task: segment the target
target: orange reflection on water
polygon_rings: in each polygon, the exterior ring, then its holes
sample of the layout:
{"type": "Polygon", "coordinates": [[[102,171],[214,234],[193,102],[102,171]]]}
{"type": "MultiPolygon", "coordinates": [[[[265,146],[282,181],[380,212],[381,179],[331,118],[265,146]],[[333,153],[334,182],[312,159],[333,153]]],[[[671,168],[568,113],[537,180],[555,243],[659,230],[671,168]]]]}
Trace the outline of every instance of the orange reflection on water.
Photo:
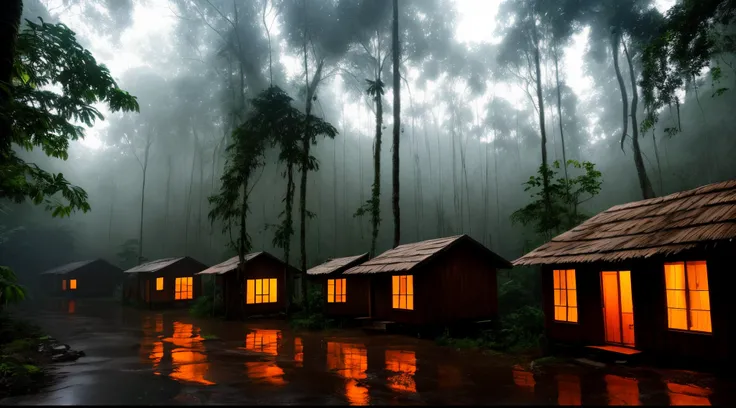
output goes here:
{"type": "Polygon", "coordinates": [[[388,378],[388,386],[393,390],[405,392],[416,392],[416,384],[414,378],[416,371],[416,357],[415,352],[411,351],[393,350],[386,350],[385,355],[386,370],[399,373],[388,378]]]}
{"type": "Polygon", "coordinates": [[[164,342],[171,343],[175,348],[170,352],[172,362],[173,370],[169,377],[177,380],[189,382],[193,382],[205,385],[213,385],[214,383],[204,378],[210,366],[204,353],[203,338],[200,336],[199,329],[190,324],[178,322],[173,322],[174,331],[171,337],[162,339],[164,342]]]}
{"type": "Polygon", "coordinates": [[[303,350],[303,346],[302,339],[299,337],[295,337],[294,342],[295,347],[294,354],[295,366],[299,367],[303,366],[303,361],[304,357],[303,350]]]}
{"type": "MultiPolygon", "coordinates": [[[[153,350],[149,354],[148,358],[153,364],[153,368],[156,369],[164,355],[164,351],[163,342],[159,341],[153,343],[153,350]]],[[[154,372],[157,374],[159,372],[154,372]]]]}
{"type": "Polygon", "coordinates": [[[68,301],[67,310],[68,313],[70,314],[74,314],[76,310],[76,301],[72,299],[68,301]]]}
{"type": "Polygon", "coordinates": [[[671,382],[667,382],[668,393],[670,398],[670,405],[691,405],[710,406],[711,404],[708,397],[711,393],[711,390],[693,385],[684,385],[671,382]]]}
{"type": "Polygon", "coordinates": [[[524,368],[517,364],[513,366],[512,371],[513,378],[515,385],[525,388],[530,388],[532,392],[536,384],[534,378],[533,373],[524,369],[524,368]]]}
{"type": "Polygon", "coordinates": [[[329,370],[336,370],[339,375],[347,380],[345,386],[345,395],[350,405],[368,405],[370,401],[368,390],[365,386],[359,384],[359,380],[366,379],[367,364],[367,351],[364,345],[335,342],[327,342],[327,365],[329,370]]]}
{"type": "Polygon", "coordinates": [[[268,383],[272,385],[281,386],[287,384],[283,377],[284,375],[284,371],[272,361],[259,361],[257,362],[246,362],[245,364],[247,377],[257,381],[268,383]]]}
{"type": "Polygon", "coordinates": [[[263,330],[257,329],[246,334],[245,349],[248,350],[263,353],[274,356],[278,355],[278,345],[281,335],[280,330],[263,330]]]}
{"type": "Polygon", "coordinates": [[[578,375],[566,374],[557,374],[558,394],[558,405],[572,405],[577,406],[581,405],[581,394],[580,379],[578,375]]]}
{"type": "Polygon", "coordinates": [[[157,314],[155,317],[155,332],[158,333],[162,333],[163,331],[163,315],[161,314],[157,314]]]}
{"type": "Polygon", "coordinates": [[[641,405],[639,398],[638,380],[627,378],[609,374],[604,377],[609,398],[609,405],[641,405]]]}

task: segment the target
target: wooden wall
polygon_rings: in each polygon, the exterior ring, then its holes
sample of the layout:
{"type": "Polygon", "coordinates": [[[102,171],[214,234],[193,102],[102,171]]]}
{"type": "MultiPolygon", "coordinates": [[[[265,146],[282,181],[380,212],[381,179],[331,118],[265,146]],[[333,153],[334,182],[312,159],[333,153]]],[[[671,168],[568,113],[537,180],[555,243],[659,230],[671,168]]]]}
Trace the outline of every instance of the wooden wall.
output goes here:
{"type": "Polygon", "coordinates": [[[328,275],[314,279],[313,281],[321,286],[324,302],[324,308],[325,314],[329,316],[352,317],[369,317],[370,293],[371,276],[351,275],[341,275],[328,275]],[[346,279],[346,301],[343,303],[327,303],[327,279],[342,279],[346,279]]]}
{"type": "Polygon", "coordinates": [[[136,288],[133,295],[136,299],[144,304],[162,306],[187,306],[198,297],[201,296],[201,277],[193,275],[207,268],[205,265],[191,258],[185,258],[167,267],[155,272],[143,272],[137,273],[136,288]],[[175,300],[175,279],[181,277],[193,277],[193,299],[189,300],[175,300]],[[164,278],[164,290],[156,291],[156,280],[159,276],[164,278]]]}
{"type": "Polygon", "coordinates": [[[78,269],[65,274],[58,274],[42,275],[48,289],[48,293],[55,296],[61,296],[71,298],[98,297],[107,297],[112,296],[117,285],[122,283],[123,275],[123,271],[119,268],[105,262],[97,260],[78,269]],[[77,279],[77,290],[69,290],[69,281],[73,279],[77,279]],[[66,280],[67,290],[62,291],[62,280],[66,280]]]}
{"type": "Polygon", "coordinates": [[[723,246],[716,249],[693,251],[669,257],[661,257],[615,264],[607,263],[598,263],[586,265],[563,265],[542,268],[543,303],[546,333],[549,339],[554,342],[578,345],[596,345],[605,344],[600,277],[600,271],[630,270],[632,278],[632,293],[634,313],[635,348],[659,357],[678,356],[686,360],[714,362],[727,359],[734,359],[734,352],[729,350],[729,331],[736,323],[736,302],[732,301],[733,291],[730,283],[734,268],[731,254],[734,248],[723,246]],[[668,322],[664,270],[664,262],[694,261],[705,260],[707,264],[711,309],[712,333],[703,333],[668,329],[668,322]],[[577,324],[554,321],[552,269],[576,269],[579,320],[577,324]]]}
{"type": "Polygon", "coordinates": [[[246,263],[245,272],[233,271],[222,275],[224,299],[227,318],[232,319],[241,319],[251,316],[272,314],[285,312],[290,302],[292,294],[287,285],[287,268],[285,264],[267,256],[259,256],[246,263]],[[277,303],[246,304],[246,279],[277,279],[277,303]]]}

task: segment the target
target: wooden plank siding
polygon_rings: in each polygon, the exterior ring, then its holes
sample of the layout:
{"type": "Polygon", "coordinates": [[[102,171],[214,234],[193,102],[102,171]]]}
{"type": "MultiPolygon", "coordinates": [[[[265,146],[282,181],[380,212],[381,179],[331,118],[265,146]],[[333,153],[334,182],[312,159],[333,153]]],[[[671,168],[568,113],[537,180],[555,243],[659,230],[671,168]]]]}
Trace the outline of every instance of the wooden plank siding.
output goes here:
{"type": "Polygon", "coordinates": [[[247,262],[244,272],[239,269],[217,276],[221,279],[227,319],[243,319],[253,316],[274,314],[286,312],[292,291],[287,286],[287,268],[292,268],[270,256],[259,256],[247,262]],[[246,304],[247,290],[246,279],[277,279],[277,302],[269,303],[246,304]]]}
{"type": "Polygon", "coordinates": [[[731,276],[734,272],[733,260],[734,246],[722,246],[717,250],[690,250],[673,256],[652,258],[644,260],[630,260],[626,262],[544,266],[542,270],[543,304],[547,337],[552,342],[576,345],[604,345],[605,340],[600,273],[604,271],[631,271],[631,281],[634,316],[635,348],[660,358],[680,357],[685,360],[715,362],[734,359],[734,352],[729,350],[729,339],[734,336],[729,333],[729,327],[736,324],[736,302],[732,302],[733,289],[731,276]],[[664,270],[664,262],[703,261],[707,263],[712,333],[703,333],[669,329],[664,270]],[[554,320],[553,269],[575,269],[577,285],[578,323],[559,322],[554,320]]]}
{"type": "Polygon", "coordinates": [[[177,307],[185,307],[190,305],[197,297],[201,296],[201,278],[194,274],[206,268],[207,266],[189,257],[184,257],[178,261],[161,269],[154,272],[132,272],[133,288],[126,289],[126,297],[134,299],[152,308],[177,307]],[[192,277],[192,285],[193,295],[192,299],[182,300],[175,299],[175,284],[176,278],[183,278],[185,277],[192,277]],[[164,286],[163,290],[156,290],[156,278],[164,277],[164,286]]]}
{"type": "Polygon", "coordinates": [[[319,285],[323,294],[324,304],[324,311],[326,315],[340,317],[368,317],[370,312],[370,296],[371,278],[367,276],[362,276],[352,275],[353,276],[340,275],[318,276],[309,278],[313,283],[319,285]],[[327,299],[327,279],[345,279],[346,285],[346,293],[345,302],[336,302],[330,303],[327,299]]]}
{"type": "Polygon", "coordinates": [[[107,297],[112,296],[117,286],[123,282],[123,270],[103,260],[96,260],[78,268],[62,274],[42,274],[40,276],[48,290],[47,293],[53,296],[60,296],[70,298],[78,298],[107,297]],[[76,280],[77,288],[72,290],[69,284],[70,280],[76,280]],[[65,285],[62,281],[66,281],[65,285]],[[66,290],[62,290],[65,286],[66,290]]]}

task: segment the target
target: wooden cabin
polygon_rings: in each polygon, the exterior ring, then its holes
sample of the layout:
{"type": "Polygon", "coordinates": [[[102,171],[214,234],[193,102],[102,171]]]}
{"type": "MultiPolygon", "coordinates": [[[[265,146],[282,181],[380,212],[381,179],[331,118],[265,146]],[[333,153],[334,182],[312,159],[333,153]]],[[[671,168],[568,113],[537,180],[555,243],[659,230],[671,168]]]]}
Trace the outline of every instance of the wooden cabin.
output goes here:
{"type": "Polygon", "coordinates": [[[736,351],[731,345],[736,341],[736,303],[730,298],[729,285],[734,273],[733,259],[736,251],[736,179],[662,197],[615,206],[597,215],[515,261],[515,265],[541,265],[546,334],[550,343],[593,347],[630,354],[639,351],[670,360],[674,357],[697,362],[733,359],[736,351]]]}
{"type": "Polygon", "coordinates": [[[359,265],[353,267],[343,273],[346,277],[362,276],[371,277],[370,316],[374,321],[390,322],[416,326],[430,325],[438,327],[476,321],[496,319],[497,313],[497,268],[512,268],[511,263],[467,235],[461,235],[401,245],[385,252],[359,265]]]}
{"type": "Polygon", "coordinates": [[[201,271],[196,276],[215,276],[217,285],[223,295],[226,317],[230,319],[242,319],[255,316],[285,313],[291,301],[292,287],[293,277],[297,274],[298,270],[266,252],[248,253],[244,258],[246,263],[241,270],[238,256],[233,257],[221,263],[201,271]]]}
{"type": "Polygon", "coordinates": [[[52,296],[60,296],[72,298],[109,297],[113,295],[116,287],[122,283],[123,277],[123,270],[102,259],[96,259],[69,263],[41,273],[41,277],[46,293],[52,296]]]}
{"type": "Polygon", "coordinates": [[[149,307],[182,306],[188,305],[201,294],[200,278],[194,274],[207,268],[204,264],[190,257],[180,257],[176,258],[166,258],[147,262],[124,271],[128,275],[123,298],[147,305],[149,307]]]}
{"type": "Polygon", "coordinates": [[[310,280],[321,287],[324,298],[323,310],[327,316],[354,317],[369,317],[370,276],[353,275],[349,277],[342,275],[345,271],[368,260],[368,253],[363,254],[349,257],[337,258],[329,260],[308,270],[307,275],[310,280]]]}

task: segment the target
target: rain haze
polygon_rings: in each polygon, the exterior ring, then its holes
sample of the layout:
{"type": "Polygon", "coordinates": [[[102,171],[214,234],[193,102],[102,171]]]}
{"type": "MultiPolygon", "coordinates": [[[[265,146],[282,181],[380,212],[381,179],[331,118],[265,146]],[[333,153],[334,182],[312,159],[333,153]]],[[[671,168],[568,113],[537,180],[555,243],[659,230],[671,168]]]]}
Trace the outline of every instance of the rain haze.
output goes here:
{"type": "MultiPolygon", "coordinates": [[[[712,30],[722,34],[703,53],[691,58],[692,69],[674,60],[681,48],[666,55],[653,54],[682,0],[397,0],[362,0],[23,0],[20,33],[30,32],[41,23],[63,24],[116,82],[105,98],[89,96],[105,87],[97,84],[77,97],[91,99],[95,113],[70,117],[76,136],[44,143],[12,141],[12,156],[69,182],[53,191],[54,178],[12,194],[4,181],[0,186],[0,264],[13,271],[34,302],[46,299],[41,273],[72,262],[101,259],[122,272],[153,260],[188,257],[203,269],[237,257],[244,264],[246,254],[266,252],[296,271],[287,284],[289,301],[309,303],[305,271],[332,259],[368,253],[367,260],[401,245],[465,234],[505,260],[513,261],[610,207],[736,179],[736,69],[733,0],[721,1],[732,19],[712,30]],[[393,14],[398,13],[398,52],[394,49],[393,14]]],[[[144,327],[140,355],[162,354],[177,346],[198,354],[195,344],[178,345],[179,337],[202,341],[206,331],[234,344],[240,331],[159,314],[120,318],[120,327],[144,327]]],[[[376,351],[387,356],[401,343],[442,367],[455,366],[431,346],[397,337],[368,341],[362,348],[315,334],[301,336],[284,328],[277,341],[291,342],[288,373],[272,374],[282,368],[245,363],[274,385],[298,365],[296,341],[336,355],[376,351]]],[[[518,267],[498,273],[498,311],[501,316],[529,317],[543,331],[542,290],[537,268],[518,267]]],[[[394,400],[391,381],[382,382],[386,395],[362,395],[362,384],[343,395],[330,388],[324,400],[306,396],[274,400],[257,388],[251,403],[383,403],[394,400]]],[[[501,375],[463,356],[463,378],[452,388],[471,390],[457,397],[465,403],[526,403],[512,392],[493,401],[481,396],[483,386],[468,380],[501,375]]],[[[235,367],[221,370],[221,380],[185,370],[174,360],[163,377],[205,386],[238,381],[235,367]]],[[[56,95],[71,92],[56,81],[42,81],[19,65],[11,78],[23,87],[56,95]]],[[[74,321],[66,328],[51,314],[38,314],[40,321],[84,343],[85,320],[74,321]]],[[[116,403],[97,396],[67,400],[65,395],[32,403],[116,403]]],[[[87,310],[92,319],[117,321],[114,313],[75,303],[74,314],[87,310]]],[[[436,383],[420,402],[453,403],[436,383]]],[[[168,403],[181,391],[161,382],[169,396],[119,403],[168,403]]],[[[31,65],[33,41],[20,35],[17,52],[31,65]]],[[[311,368],[290,381],[303,385],[328,372],[311,368]]],[[[654,391],[648,403],[674,403],[665,391],[654,391]]],[[[262,340],[282,328],[276,326],[249,333],[262,340]]],[[[238,402],[230,389],[208,402],[238,402]]],[[[424,377],[415,357],[413,393],[424,377]]],[[[39,119],[17,132],[22,135],[49,123],[39,119]]],[[[602,392],[585,403],[607,403],[611,393],[602,392]]],[[[76,74],[95,79],[90,61],[76,74]]],[[[258,297],[276,290],[276,282],[259,287],[258,297]]],[[[732,395],[714,393],[711,402],[733,401],[732,395]]],[[[376,382],[371,375],[341,380],[376,382]]],[[[558,398],[540,393],[529,403],[558,398]]],[[[189,281],[177,281],[177,297],[189,281]]],[[[508,389],[519,386],[516,370],[508,389]]],[[[417,402],[403,393],[399,403],[417,402]]],[[[396,368],[407,362],[396,356],[396,368]]]]}

